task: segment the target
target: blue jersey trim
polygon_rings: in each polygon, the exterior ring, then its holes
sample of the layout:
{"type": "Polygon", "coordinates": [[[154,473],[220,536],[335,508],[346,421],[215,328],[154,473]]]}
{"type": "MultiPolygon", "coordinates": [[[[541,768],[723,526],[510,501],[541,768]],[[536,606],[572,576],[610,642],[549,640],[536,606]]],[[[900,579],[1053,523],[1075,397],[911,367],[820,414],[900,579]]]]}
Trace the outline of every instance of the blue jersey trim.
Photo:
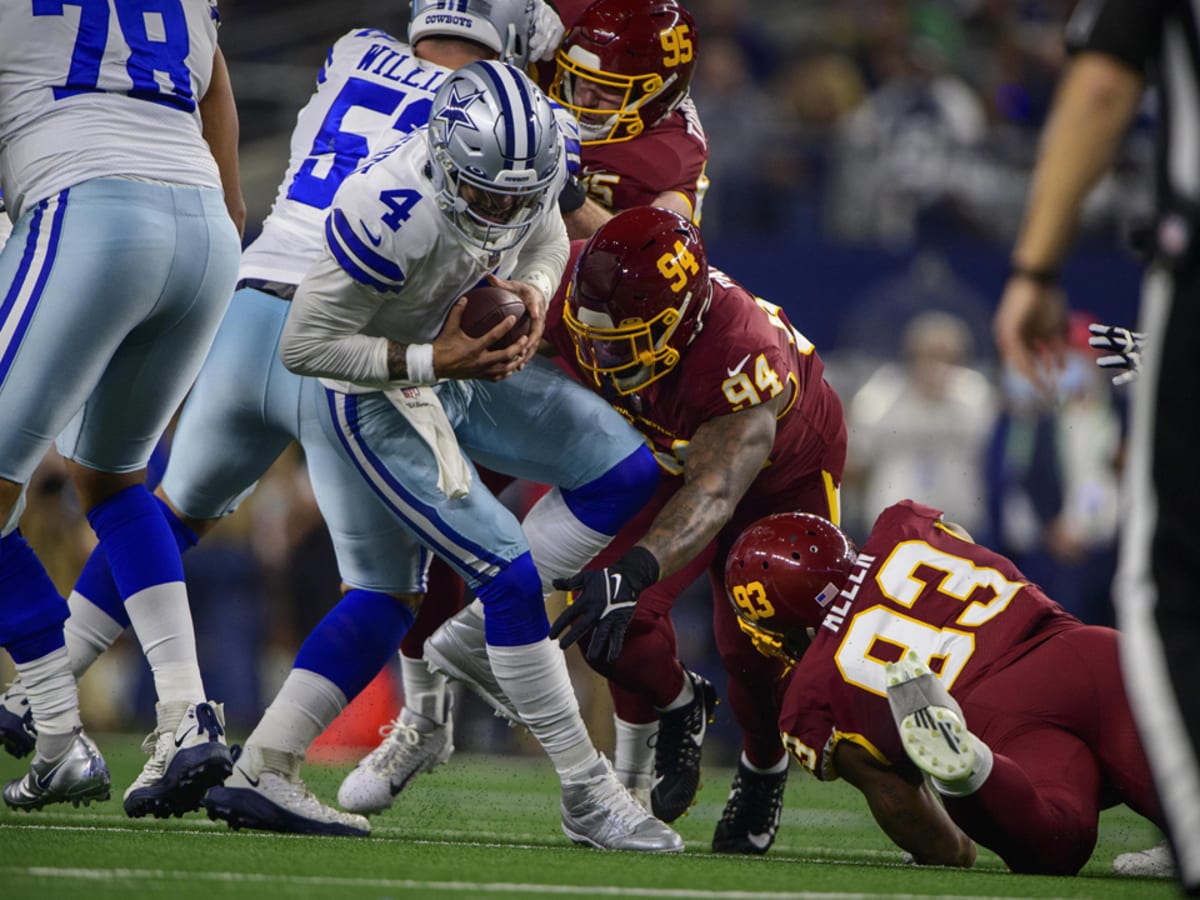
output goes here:
{"type": "Polygon", "coordinates": [[[401,287],[406,279],[403,271],[397,264],[374,250],[358,237],[341,209],[334,209],[326,221],[326,240],[341,267],[356,280],[382,291],[392,291],[401,287]]]}
{"type": "MultiPolygon", "coordinates": [[[[0,361],[0,385],[5,380],[42,296],[43,292],[56,258],[68,196],[69,189],[59,193],[50,226],[45,258],[36,274],[36,282],[0,361]]],[[[28,277],[37,248],[42,216],[44,211],[49,207],[50,200],[42,200],[36,209],[31,225],[29,237],[17,274],[0,310],[0,323],[6,322],[12,312],[18,296],[28,277]]]]}

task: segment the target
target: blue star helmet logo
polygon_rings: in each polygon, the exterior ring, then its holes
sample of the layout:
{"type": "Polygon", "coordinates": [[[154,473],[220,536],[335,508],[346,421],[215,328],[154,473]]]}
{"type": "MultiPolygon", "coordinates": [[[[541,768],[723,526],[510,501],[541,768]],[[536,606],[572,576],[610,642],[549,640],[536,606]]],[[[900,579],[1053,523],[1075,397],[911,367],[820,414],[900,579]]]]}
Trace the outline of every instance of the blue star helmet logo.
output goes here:
{"type": "Polygon", "coordinates": [[[459,126],[478,132],[478,128],[471,118],[467,111],[472,104],[483,96],[484,92],[480,89],[460,97],[457,90],[458,84],[451,85],[450,94],[445,104],[434,117],[435,121],[443,122],[445,127],[445,140],[449,141],[453,134],[455,128],[459,126]]]}

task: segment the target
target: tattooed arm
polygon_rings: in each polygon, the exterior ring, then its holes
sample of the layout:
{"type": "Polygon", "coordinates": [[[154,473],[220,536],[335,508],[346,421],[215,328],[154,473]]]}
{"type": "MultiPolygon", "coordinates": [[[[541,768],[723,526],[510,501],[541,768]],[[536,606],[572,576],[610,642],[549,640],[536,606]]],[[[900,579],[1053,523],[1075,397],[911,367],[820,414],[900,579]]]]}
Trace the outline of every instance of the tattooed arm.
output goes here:
{"type": "Polygon", "coordinates": [[[698,428],[689,444],[684,474],[686,483],[666,504],[639,543],[658,560],[661,579],[681,568],[699,553],[731,518],[735,509],[768,459],[776,434],[776,418],[788,400],[786,392],[762,404],[708,420],[698,428]]]}
{"type": "Polygon", "coordinates": [[[689,444],[684,471],[685,483],[662,508],[641,541],[604,570],[580,572],[570,578],[555,578],[554,587],[572,592],[575,599],[551,625],[550,634],[565,649],[590,632],[586,650],[589,660],[613,662],[621,654],[625,631],[633,617],[640,592],[679,569],[701,552],[725,525],[769,457],[776,435],[776,417],[785,407],[784,395],[748,409],[711,418],[696,430],[689,444]]]}

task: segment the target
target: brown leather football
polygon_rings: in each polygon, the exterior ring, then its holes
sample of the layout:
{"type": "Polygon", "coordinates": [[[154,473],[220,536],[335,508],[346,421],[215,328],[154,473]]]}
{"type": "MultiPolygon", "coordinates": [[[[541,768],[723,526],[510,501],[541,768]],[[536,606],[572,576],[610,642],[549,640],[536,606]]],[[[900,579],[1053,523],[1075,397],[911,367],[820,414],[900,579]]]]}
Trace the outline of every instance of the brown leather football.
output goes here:
{"type": "Polygon", "coordinates": [[[532,323],[525,306],[519,296],[505,289],[489,285],[478,287],[466,292],[467,305],[463,312],[461,323],[462,330],[471,337],[481,337],[511,314],[518,319],[509,332],[493,343],[489,349],[502,349],[529,333],[532,323]]]}

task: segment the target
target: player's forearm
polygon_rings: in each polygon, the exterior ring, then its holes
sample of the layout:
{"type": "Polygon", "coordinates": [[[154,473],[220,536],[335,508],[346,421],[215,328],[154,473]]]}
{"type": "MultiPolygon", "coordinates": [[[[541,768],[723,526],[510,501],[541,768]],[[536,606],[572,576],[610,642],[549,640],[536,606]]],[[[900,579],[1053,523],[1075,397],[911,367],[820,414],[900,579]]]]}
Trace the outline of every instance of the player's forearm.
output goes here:
{"type": "Polygon", "coordinates": [[[1030,271],[1053,271],[1059,267],[1065,257],[1086,196],[1110,166],[1139,101],[1143,85],[1141,77],[1126,65],[1098,53],[1082,53],[1072,62],[1058,90],[1042,142],[1032,182],[1025,219],[1013,252],[1013,264],[1030,271]]]}
{"type": "Polygon", "coordinates": [[[684,484],[665,505],[639,544],[651,552],[659,562],[660,578],[679,570],[698,554],[726,525],[767,459],[774,441],[775,430],[774,407],[764,405],[753,409],[712,419],[700,427],[689,444],[684,484]]]}
{"type": "Polygon", "coordinates": [[[297,288],[280,341],[279,350],[281,360],[288,369],[301,375],[349,381],[369,386],[384,386],[390,379],[387,338],[363,335],[359,332],[378,305],[373,298],[347,284],[336,265],[327,259],[317,263],[297,288]]]}
{"type": "Polygon", "coordinates": [[[612,212],[594,200],[589,197],[584,202],[582,206],[564,216],[568,235],[571,240],[587,239],[613,216],[612,212]]]}
{"type": "Polygon", "coordinates": [[[199,103],[203,137],[210,149],[219,169],[226,206],[240,236],[245,232],[246,208],[240,184],[238,156],[239,123],[229,75],[222,52],[218,47],[214,56],[212,77],[207,92],[199,103]]]}
{"type": "Polygon", "coordinates": [[[650,552],[658,562],[660,579],[677,571],[698,555],[728,521],[736,507],[736,501],[724,492],[712,490],[707,486],[697,481],[685,485],[668,501],[638,544],[650,552]]]}
{"type": "Polygon", "coordinates": [[[559,215],[545,216],[521,249],[512,279],[534,285],[541,290],[547,303],[554,294],[563,276],[570,253],[570,246],[565,227],[559,215]]]}
{"type": "Polygon", "coordinates": [[[867,796],[870,808],[879,825],[898,846],[912,854],[914,861],[919,864],[970,868],[975,863],[976,851],[974,842],[958,828],[923,785],[914,785],[896,778],[876,781],[867,796]]]}

